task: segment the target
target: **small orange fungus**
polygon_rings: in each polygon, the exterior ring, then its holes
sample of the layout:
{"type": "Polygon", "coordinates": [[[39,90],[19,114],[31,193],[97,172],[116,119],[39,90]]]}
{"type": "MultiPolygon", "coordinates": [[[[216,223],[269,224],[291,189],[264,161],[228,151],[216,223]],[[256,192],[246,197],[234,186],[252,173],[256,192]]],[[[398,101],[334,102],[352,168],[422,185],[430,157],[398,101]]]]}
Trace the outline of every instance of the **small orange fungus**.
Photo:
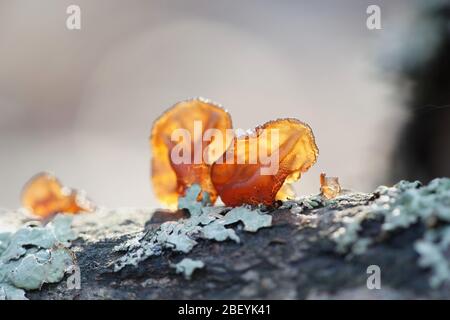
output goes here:
{"type": "Polygon", "coordinates": [[[54,175],[47,173],[39,173],[28,181],[24,187],[21,196],[22,205],[34,215],[43,219],[47,219],[58,213],[70,213],[74,214],[84,212],[89,212],[93,210],[93,204],[81,195],[75,190],[63,186],[54,175]]]}
{"type": "Polygon", "coordinates": [[[202,191],[207,193],[213,204],[217,197],[217,192],[212,183],[210,176],[211,164],[224,153],[231,140],[227,138],[227,130],[232,128],[231,116],[220,106],[199,98],[180,102],[168,110],[155,121],[152,129],[150,141],[152,153],[152,184],[156,196],[162,203],[171,208],[175,208],[178,202],[178,197],[185,194],[186,189],[194,184],[200,185],[202,191]],[[222,139],[216,139],[219,135],[222,139]]]}
{"type": "Polygon", "coordinates": [[[244,204],[256,205],[260,204],[271,205],[277,200],[284,200],[294,196],[291,184],[295,181],[315,163],[318,156],[318,149],[315,143],[313,132],[309,126],[295,119],[282,119],[271,121],[257,128],[252,132],[243,136],[234,138],[233,143],[222,158],[213,165],[211,175],[212,181],[222,200],[227,206],[238,206],[244,204]]]}
{"type": "Polygon", "coordinates": [[[320,189],[322,196],[323,196],[328,199],[332,199],[339,195],[341,191],[341,186],[340,186],[338,177],[326,177],[326,173],[321,173],[320,178],[320,185],[321,185],[320,189]]]}

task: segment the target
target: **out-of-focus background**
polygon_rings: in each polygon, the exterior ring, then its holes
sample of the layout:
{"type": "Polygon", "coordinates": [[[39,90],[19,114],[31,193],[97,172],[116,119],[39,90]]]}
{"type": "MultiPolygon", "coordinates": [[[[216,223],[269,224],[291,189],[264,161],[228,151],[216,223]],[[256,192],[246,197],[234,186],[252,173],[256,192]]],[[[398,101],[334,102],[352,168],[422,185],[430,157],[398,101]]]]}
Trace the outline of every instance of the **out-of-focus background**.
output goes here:
{"type": "Polygon", "coordinates": [[[110,206],[157,206],[149,181],[150,163],[149,135],[153,120],[177,101],[200,95],[222,104],[232,115],[235,128],[247,129],[279,117],[297,117],[313,128],[320,151],[319,162],[298,182],[298,192],[308,194],[318,192],[320,171],[339,177],[343,187],[370,192],[377,184],[388,184],[400,177],[426,180],[438,175],[448,175],[450,165],[448,132],[449,116],[449,90],[448,48],[450,28],[446,1],[378,0],[315,1],[301,0],[294,1],[120,0],[0,0],[0,207],[17,208],[22,185],[34,174],[43,170],[53,171],[66,185],[83,189],[99,204],[110,206]],[[372,4],[380,5],[382,30],[370,30],[366,27],[367,7],[372,4]],[[73,3],[81,7],[81,30],[68,30],[66,8],[73,3]],[[419,124],[428,118],[427,127],[419,124]]]}

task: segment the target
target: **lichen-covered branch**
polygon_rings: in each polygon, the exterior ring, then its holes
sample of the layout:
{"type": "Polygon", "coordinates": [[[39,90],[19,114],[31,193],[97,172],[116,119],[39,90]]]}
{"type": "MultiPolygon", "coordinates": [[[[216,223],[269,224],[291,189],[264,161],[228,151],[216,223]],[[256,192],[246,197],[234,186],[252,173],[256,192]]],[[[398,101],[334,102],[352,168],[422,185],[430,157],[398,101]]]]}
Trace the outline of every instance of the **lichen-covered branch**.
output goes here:
{"type": "MultiPolygon", "coordinates": [[[[417,182],[402,182],[392,187],[379,187],[372,194],[345,192],[332,200],[316,195],[280,203],[275,208],[255,207],[224,208],[196,202],[199,190],[192,189],[180,203],[182,210],[175,213],[145,209],[101,210],[93,214],[75,216],[72,225],[79,238],[72,242],[70,249],[76,257],[75,261],[81,273],[81,289],[68,289],[65,279],[56,283],[44,283],[41,289],[27,288],[26,297],[33,299],[132,299],[172,299],[273,298],[277,299],[328,298],[448,298],[450,237],[450,179],[436,179],[424,187],[417,182]],[[378,266],[381,271],[381,290],[371,290],[366,286],[368,266],[378,266]]],[[[3,284],[12,295],[17,288],[11,280],[3,284]]],[[[0,240],[0,253],[3,257],[7,246],[3,236],[0,240]]],[[[27,245],[22,260],[34,248],[27,245]]]]}

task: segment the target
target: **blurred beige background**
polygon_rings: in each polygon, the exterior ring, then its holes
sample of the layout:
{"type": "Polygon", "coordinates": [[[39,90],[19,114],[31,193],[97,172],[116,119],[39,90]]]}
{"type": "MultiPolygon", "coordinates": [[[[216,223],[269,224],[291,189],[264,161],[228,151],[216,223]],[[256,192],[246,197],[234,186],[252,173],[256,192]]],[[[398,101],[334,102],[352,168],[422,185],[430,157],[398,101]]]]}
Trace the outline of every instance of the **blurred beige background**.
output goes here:
{"type": "Polygon", "coordinates": [[[297,183],[300,194],[318,192],[320,171],[339,176],[344,187],[368,191],[384,181],[395,136],[406,117],[399,90],[379,72],[378,57],[383,50],[384,40],[397,31],[411,15],[414,8],[409,0],[377,1],[354,0],[338,1],[205,1],[72,0],[0,0],[0,207],[18,207],[21,187],[32,175],[43,170],[53,171],[66,185],[83,189],[99,204],[110,206],[157,206],[149,180],[149,132],[155,118],[177,101],[191,97],[202,96],[223,104],[232,114],[235,127],[247,129],[275,118],[296,117],[310,124],[314,131],[320,151],[319,162],[297,183]],[[371,31],[366,28],[366,9],[369,4],[379,4],[382,10],[382,30],[371,31]],[[81,6],[81,31],[66,30],[66,9],[71,3],[81,6]]]}

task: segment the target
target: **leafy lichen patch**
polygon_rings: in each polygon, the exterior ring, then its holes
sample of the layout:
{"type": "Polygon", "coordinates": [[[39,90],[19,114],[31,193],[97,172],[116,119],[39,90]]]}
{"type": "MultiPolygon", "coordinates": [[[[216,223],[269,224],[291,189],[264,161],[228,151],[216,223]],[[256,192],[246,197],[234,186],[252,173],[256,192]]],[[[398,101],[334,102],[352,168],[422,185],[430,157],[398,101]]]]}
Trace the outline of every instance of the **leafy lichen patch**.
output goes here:
{"type": "Polygon", "coordinates": [[[425,226],[425,232],[422,238],[414,242],[414,247],[420,256],[418,264],[422,267],[431,269],[430,286],[436,287],[450,280],[450,263],[449,259],[450,241],[450,228],[448,224],[450,220],[450,178],[438,178],[423,187],[419,181],[412,182],[402,181],[391,187],[382,186],[377,188],[373,194],[377,197],[371,204],[358,206],[358,213],[350,217],[341,212],[346,217],[335,220],[341,226],[331,234],[331,238],[336,242],[337,251],[343,253],[362,254],[373,241],[361,235],[362,223],[372,218],[382,218],[380,232],[391,233],[397,230],[405,229],[415,224],[420,223],[425,226]]]}
{"type": "Polygon", "coordinates": [[[302,196],[295,200],[288,200],[283,203],[280,208],[281,209],[289,209],[293,214],[297,214],[301,213],[306,210],[310,210],[323,206],[326,200],[325,200],[319,195],[311,195],[309,196],[302,196]]]}
{"type": "Polygon", "coordinates": [[[224,224],[227,225],[233,224],[240,221],[244,224],[244,230],[250,232],[257,232],[260,228],[269,227],[272,225],[272,216],[262,213],[258,210],[253,210],[248,207],[238,207],[233,209],[227,213],[224,217],[224,224]]]}
{"type": "Polygon", "coordinates": [[[352,192],[348,190],[343,190],[339,195],[331,199],[328,199],[319,194],[298,197],[296,200],[290,200],[286,201],[281,205],[280,209],[288,209],[294,214],[299,214],[305,211],[310,210],[318,209],[324,207],[331,208],[339,208],[362,205],[367,203],[373,198],[373,194],[364,193],[352,192]]]}
{"type": "Polygon", "coordinates": [[[188,188],[184,197],[181,197],[178,201],[178,209],[185,209],[189,211],[191,215],[200,215],[202,212],[202,208],[206,206],[211,204],[208,194],[205,192],[202,193],[202,201],[196,201],[202,191],[200,185],[195,184],[188,188]]]}
{"type": "Polygon", "coordinates": [[[386,229],[388,217],[385,217],[393,210],[392,206],[405,191],[418,187],[418,182],[409,183],[411,182],[402,181],[391,188],[383,186],[378,187],[372,195],[368,194],[355,194],[339,196],[329,201],[329,205],[333,206],[338,204],[341,206],[349,204],[355,205],[355,199],[363,202],[351,210],[356,214],[348,215],[345,209],[336,214],[335,221],[337,227],[335,231],[331,233],[331,239],[336,242],[336,250],[340,253],[363,254],[369,246],[373,242],[371,238],[365,237],[361,235],[362,227],[362,223],[377,216],[382,216],[385,220],[382,228],[386,229]],[[377,198],[372,202],[363,203],[373,197],[377,194],[377,198]],[[360,195],[357,197],[354,195],[360,195]]]}
{"type": "Polygon", "coordinates": [[[429,268],[432,270],[432,274],[430,278],[430,283],[431,287],[435,288],[445,282],[450,280],[450,266],[448,254],[450,242],[450,227],[447,226],[438,230],[431,230],[426,233],[424,239],[417,241],[414,246],[420,256],[419,265],[425,268],[429,268]]]}
{"type": "Polygon", "coordinates": [[[118,271],[129,265],[135,266],[140,262],[151,256],[159,255],[165,250],[178,251],[184,253],[189,253],[197,243],[197,239],[205,239],[219,241],[231,240],[239,243],[240,239],[236,233],[229,225],[239,222],[243,222],[245,231],[254,232],[263,227],[269,227],[272,222],[272,217],[257,210],[253,210],[247,207],[240,207],[232,209],[225,207],[212,207],[205,194],[203,194],[200,201],[198,201],[201,190],[200,186],[194,185],[186,191],[186,195],[179,199],[179,209],[184,209],[188,210],[190,214],[189,218],[183,219],[176,221],[169,221],[162,224],[157,230],[139,234],[133,239],[128,240],[125,244],[116,247],[116,251],[126,251],[125,255],[118,259],[114,265],[114,270],[118,271]]]}
{"type": "Polygon", "coordinates": [[[391,201],[387,201],[385,210],[383,212],[386,219],[382,229],[389,230],[394,230],[398,228],[407,227],[419,221],[426,223],[428,225],[432,224],[437,220],[445,222],[450,222],[450,179],[435,179],[425,186],[421,187],[419,181],[408,185],[404,181],[398,189],[401,191],[396,197],[390,197],[391,201]]]}
{"type": "Polygon", "coordinates": [[[218,221],[205,226],[201,230],[203,238],[218,241],[224,241],[228,239],[230,239],[238,243],[240,242],[240,238],[239,238],[234,230],[230,228],[225,228],[223,221],[218,221]]]}
{"type": "Polygon", "coordinates": [[[344,216],[340,221],[342,225],[335,231],[331,234],[331,238],[336,242],[336,250],[340,253],[345,253],[349,251],[355,254],[363,253],[371,242],[371,238],[360,237],[358,233],[362,230],[361,225],[362,221],[366,218],[368,212],[363,210],[352,216],[346,216],[344,211],[344,216]]]}
{"type": "Polygon", "coordinates": [[[1,238],[0,265],[0,299],[25,299],[25,290],[40,289],[44,283],[55,283],[61,281],[69,267],[73,265],[72,255],[69,250],[70,242],[75,239],[75,235],[70,227],[71,223],[71,218],[67,216],[55,216],[53,221],[48,224],[44,227],[34,226],[25,226],[21,228],[14,233],[4,233],[1,238]]]}
{"type": "Polygon", "coordinates": [[[4,233],[0,233],[0,255],[2,255],[4,251],[5,251],[9,244],[11,236],[11,233],[7,232],[2,232],[4,233]]]}
{"type": "Polygon", "coordinates": [[[174,267],[176,271],[176,273],[182,273],[187,280],[191,279],[192,275],[196,269],[200,269],[204,268],[205,264],[202,261],[198,260],[194,260],[189,258],[185,258],[178,263],[173,265],[172,267],[174,267]]]}

